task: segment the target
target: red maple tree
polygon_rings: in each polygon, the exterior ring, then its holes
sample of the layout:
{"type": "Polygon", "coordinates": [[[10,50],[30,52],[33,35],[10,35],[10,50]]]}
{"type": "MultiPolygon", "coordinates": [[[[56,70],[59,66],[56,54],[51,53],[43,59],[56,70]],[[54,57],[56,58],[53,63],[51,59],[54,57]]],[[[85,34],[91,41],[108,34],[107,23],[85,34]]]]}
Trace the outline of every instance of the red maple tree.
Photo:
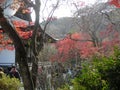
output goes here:
{"type": "Polygon", "coordinates": [[[52,61],[59,60],[57,61],[61,61],[63,62],[72,58],[78,57],[76,56],[78,55],[82,58],[87,58],[92,56],[94,52],[95,53],[97,50],[97,48],[93,46],[93,44],[89,41],[87,41],[83,39],[84,37],[85,36],[81,33],[75,33],[71,35],[67,35],[65,39],[64,37],[64,39],[59,41],[56,43],[56,47],[58,50],[57,56],[56,54],[53,59],[53,57],[52,56],[52,61]]]}
{"type": "MultiPolygon", "coordinates": [[[[28,31],[28,27],[34,25],[34,23],[26,20],[26,21],[22,19],[19,20],[15,19],[17,20],[12,20],[12,23],[19,36],[22,38],[20,39],[26,40],[32,37],[33,30],[29,28],[29,29],[28,31]]],[[[13,42],[9,37],[4,31],[1,27],[0,29],[0,51],[4,49],[13,50],[14,50],[14,47],[13,42]]],[[[17,9],[17,6],[16,6],[19,2],[20,6],[21,11],[22,10],[21,14],[29,14],[29,16],[31,12],[29,7],[26,7],[24,2],[22,0],[21,2],[17,0],[13,0],[13,2],[10,6],[10,7],[12,10],[17,9]]],[[[0,0],[0,4],[2,5],[6,0],[0,0]]]]}
{"type": "Polygon", "coordinates": [[[120,0],[109,0],[109,4],[114,5],[119,8],[120,8],[120,0]]]}
{"type": "Polygon", "coordinates": [[[78,56],[83,59],[89,59],[95,55],[105,56],[109,56],[109,55],[113,54],[113,50],[115,45],[119,46],[120,44],[120,33],[116,31],[109,28],[105,30],[100,32],[100,35],[102,36],[98,37],[103,39],[101,43],[101,46],[97,47],[94,46],[92,41],[88,40],[87,37],[90,38],[89,36],[83,33],[75,33],[71,35],[67,35],[64,39],[61,40],[56,43],[56,48],[58,49],[58,53],[55,55],[51,57],[52,62],[53,61],[64,62],[67,60],[69,60],[73,58],[73,59],[77,57],[78,56]]]}
{"type": "MultiPolygon", "coordinates": [[[[22,38],[20,39],[27,40],[32,37],[33,30],[31,29],[27,30],[25,29],[28,29],[28,24],[27,23],[22,21],[23,20],[20,21],[14,20],[13,23],[14,26],[16,31],[17,31],[18,35],[22,38]]],[[[0,50],[6,49],[10,50],[14,50],[13,42],[12,41],[9,37],[9,35],[8,37],[2,28],[0,31],[0,50]]],[[[33,23],[29,23],[32,25],[33,25],[33,23]]]]}

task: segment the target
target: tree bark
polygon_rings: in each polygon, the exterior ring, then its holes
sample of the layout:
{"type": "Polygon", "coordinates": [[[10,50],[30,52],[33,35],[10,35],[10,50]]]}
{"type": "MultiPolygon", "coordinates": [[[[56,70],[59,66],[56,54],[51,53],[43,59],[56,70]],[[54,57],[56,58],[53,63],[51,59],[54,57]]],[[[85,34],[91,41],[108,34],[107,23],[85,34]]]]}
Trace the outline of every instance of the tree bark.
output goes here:
{"type": "MultiPolygon", "coordinates": [[[[40,31],[38,30],[42,28],[39,27],[39,20],[40,6],[41,2],[40,4],[40,0],[35,0],[35,4],[33,6],[35,13],[36,18],[35,19],[35,25],[32,37],[32,48],[33,60],[34,58],[32,65],[32,77],[35,88],[36,86],[37,77],[38,71],[38,57],[37,59],[39,52],[40,51],[42,50],[40,49],[41,50],[37,49],[40,47],[43,47],[42,43],[43,45],[43,41],[39,41],[36,39],[40,36],[39,35],[38,33],[40,33],[37,31],[40,31]],[[39,44],[37,43],[39,42],[39,44]],[[38,45],[40,44],[40,46],[38,45]]],[[[42,35],[43,34],[40,34],[41,37],[42,35]]],[[[41,39],[43,38],[39,38],[41,39]]]]}
{"type": "Polygon", "coordinates": [[[5,17],[4,17],[2,8],[0,6],[0,24],[1,26],[10,37],[12,39],[15,46],[16,51],[19,53],[20,57],[20,59],[18,59],[18,63],[20,68],[21,75],[23,80],[24,88],[26,90],[35,90],[34,87],[33,80],[32,82],[31,76],[29,70],[29,68],[27,62],[27,57],[24,45],[22,41],[17,33],[7,20],[5,17]]]}

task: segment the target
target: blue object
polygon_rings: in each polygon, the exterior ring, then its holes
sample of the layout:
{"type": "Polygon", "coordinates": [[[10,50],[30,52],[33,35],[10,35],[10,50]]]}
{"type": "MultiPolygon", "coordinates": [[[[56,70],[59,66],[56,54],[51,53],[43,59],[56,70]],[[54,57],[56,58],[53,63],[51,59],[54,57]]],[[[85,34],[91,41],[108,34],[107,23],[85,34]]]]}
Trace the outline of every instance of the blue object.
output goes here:
{"type": "Polygon", "coordinates": [[[6,50],[0,51],[0,66],[8,66],[15,65],[15,50],[10,50],[4,49],[6,50]]]}

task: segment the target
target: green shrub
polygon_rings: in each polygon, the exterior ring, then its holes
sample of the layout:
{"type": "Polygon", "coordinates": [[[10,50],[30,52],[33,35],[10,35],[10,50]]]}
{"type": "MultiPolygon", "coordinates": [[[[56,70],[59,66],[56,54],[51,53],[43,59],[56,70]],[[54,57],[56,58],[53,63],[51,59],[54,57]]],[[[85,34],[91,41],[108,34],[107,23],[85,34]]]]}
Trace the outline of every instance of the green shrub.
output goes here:
{"type": "Polygon", "coordinates": [[[87,62],[83,64],[82,74],[79,74],[78,77],[74,78],[72,81],[74,89],[72,90],[107,90],[108,89],[108,85],[107,81],[106,81],[103,79],[102,79],[101,75],[98,70],[99,69],[95,68],[95,65],[91,62],[87,63],[89,62],[87,62]]]}
{"type": "Polygon", "coordinates": [[[120,83],[120,49],[116,47],[115,47],[113,56],[112,56],[108,58],[104,57],[100,58],[96,58],[94,61],[95,63],[93,64],[97,66],[96,67],[101,75],[101,78],[108,82],[109,86],[109,90],[119,90],[120,88],[119,81],[120,83]]]}
{"type": "MultiPolygon", "coordinates": [[[[82,70],[80,74],[72,80],[72,84],[73,88],[72,89],[68,88],[69,89],[62,89],[62,88],[59,90],[120,90],[120,84],[119,86],[120,78],[120,49],[119,49],[115,47],[114,54],[112,56],[108,57],[95,57],[94,56],[93,61],[89,62],[84,62],[82,65],[82,70]]],[[[67,87],[65,84],[64,88],[69,87],[69,84],[67,87]]]]}
{"type": "Polygon", "coordinates": [[[70,86],[67,84],[66,84],[61,87],[56,90],[70,90],[70,86]]]}
{"type": "Polygon", "coordinates": [[[0,78],[0,90],[18,90],[20,86],[21,85],[19,80],[15,78],[11,78],[8,76],[4,75],[2,76],[4,77],[0,78]]]}

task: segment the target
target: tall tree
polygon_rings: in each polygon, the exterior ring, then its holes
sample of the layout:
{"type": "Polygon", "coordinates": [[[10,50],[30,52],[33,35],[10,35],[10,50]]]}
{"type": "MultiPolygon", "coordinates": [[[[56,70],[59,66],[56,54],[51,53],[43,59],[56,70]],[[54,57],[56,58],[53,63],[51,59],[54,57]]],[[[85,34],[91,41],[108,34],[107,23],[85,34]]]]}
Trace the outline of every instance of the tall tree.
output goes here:
{"type": "MultiPolygon", "coordinates": [[[[36,0],[33,2],[30,0],[20,0],[22,1],[17,0],[13,0],[13,1],[12,5],[8,4],[8,5],[3,6],[2,7],[3,3],[1,4],[0,9],[0,24],[3,30],[9,35],[12,40],[15,47],[16,53],[17,62],[18,62],[20,70],[20,74],[21,74],[25,90],[35,90],[36,86],[36,77],[38,69],[38,55],[40,51],[41,51],[43,47],[43,43],[46,41],[54,41],[52,42],[56,41],[51,37],[45,33],[45,29],[42,29],[39,23],[40,17],[39,13],[40,11],[40,7],[41,5],[40,0],[36,0]],[[6,18],[3,12],[5,11],[5,8],[11,6],[9,7],[13,10],[16,9],[16,5],[22,6],[22,5],[27,7],[22,10],[23,11],[27,9],[31,7],[34,9],[35,13],[35,22],[32,28],[28,27],[24,30],[30,31],[28,30],[32,29],[32,36],[30,37],[25,38],[28,39],[30,38],[30,40],[23,40],[23,38],[21,38],[20,33],[16,32],[18,31],[18,28],[12,24],[8,18],[6,18]],[[33,69],[29,70],[28,62],[28,53],[31,53],[31,55],[30,59],[32,59],[32,68],[33,69]],[[29,52],[28,48],[31,48],[31,51],[29,52]],[[19,4],[18,3],[19,1],[19,4]]],[[[3,0],[7,2],[9,1],[3,0]]],[[[23,17],[22,19],[24,19],[23,17]]],[[[20,24],[19,22],[18,24],[20,24]]],[[[17,9],[18,11],[18,8],[17,9]]],[[[29,34],[30,36],[30,33],[29,34]]]]}

